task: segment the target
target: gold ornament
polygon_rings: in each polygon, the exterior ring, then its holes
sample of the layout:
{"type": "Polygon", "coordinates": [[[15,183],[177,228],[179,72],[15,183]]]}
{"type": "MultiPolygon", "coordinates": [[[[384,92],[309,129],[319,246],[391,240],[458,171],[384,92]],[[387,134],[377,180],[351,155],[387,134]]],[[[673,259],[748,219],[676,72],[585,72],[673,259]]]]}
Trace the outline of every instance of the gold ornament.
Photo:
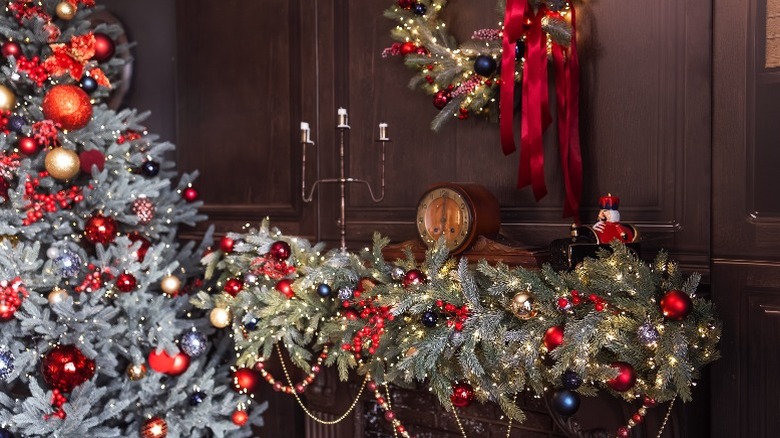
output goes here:
{"type": "Polygon", "coordinates": [[[173,296],[177,295],[180,289],[182,283],[180,279],[174,275],[169,275],[164,277],[161,281],[161,289],[165,294],[173,296]]]}
{"type": "Polygon", "coordinates": [[[127,374],[131,381],[136,381],[141,380],[147,373],[147,367],[143,364],[131,364],[127,370],[127,374]]]}
{"type": "Polygon", "coordinates": [[[534,317],[537,313],[534,309],[534,300],[533,295],[528,291],[516,293],[510,304],[510,309],[517,318],[526,320],[534,317]]]}
{"type": "Polygon", "coordinates": [[[58,287],[56,287],[48,294],[47,298],[50,305],[53,305],[57,303],[61,302],[68,298],[69,295],[66,290],[62,289],[58,287]]]}
{"type": "Polygon", "coordinates": [[[56,147],[47,153],[45,159],[45,167],[47,171],[53,178],[64,181],[75,177],[80,171],[80,161],[78,156],[74,151],[61,147],[56,147]]]}
{"type": "Polygon", "coordinates": [[[0,110],[12,111],[16,105],[17,101],[15,93],[9,88],[3,85],[0,85],[0,110]]]}
{"type": "Polygon", "coordinates": [[[64,20],[70,20],[74,18],[76,14],[77,10],[76,6],[71,3],[67,1],[61,1],[56,7],[56,15],[60,18],[64,20]]]}
{"type": "Polygon", "coordinates": [[[224,328],[228,326],[231,322],[232,317],[230,312],[227,308],[215,307],[210,313],[210,320],[213,326],[220,328],[224,328]]]}
{"type": "Polygon", "coordinates": [[[18,236],[14,235],[0,235],[0,242],[9,242],[14,248],[18,244],[19,240],[18,236]]]}

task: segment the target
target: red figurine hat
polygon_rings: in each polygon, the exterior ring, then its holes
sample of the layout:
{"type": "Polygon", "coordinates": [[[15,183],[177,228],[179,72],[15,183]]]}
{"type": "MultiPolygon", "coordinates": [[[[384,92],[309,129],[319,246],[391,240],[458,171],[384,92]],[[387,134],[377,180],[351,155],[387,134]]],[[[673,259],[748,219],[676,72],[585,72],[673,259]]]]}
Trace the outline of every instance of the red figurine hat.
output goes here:
{"type": "Polygon", "coordinates": [[[620,201],[619,197],[611,195],[609,192],[607,196],[603,196],[599,199],[599,203],[600,209],[605,210],[605,209],[610,210],[618,210],[620,201]]]}

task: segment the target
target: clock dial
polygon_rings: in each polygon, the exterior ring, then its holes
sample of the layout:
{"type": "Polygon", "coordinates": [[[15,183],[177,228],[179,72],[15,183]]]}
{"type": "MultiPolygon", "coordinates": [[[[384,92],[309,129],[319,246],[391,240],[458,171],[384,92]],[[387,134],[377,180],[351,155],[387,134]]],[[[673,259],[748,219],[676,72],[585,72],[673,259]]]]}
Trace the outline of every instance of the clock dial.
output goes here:
{"type": "Polygon", "coordinates": [[[420,235],[427,244],[432,245],[443,237],[447,247],[451,252],[462,246],[471,233],[472,215],[467,202],[461,194],[451,188],[441,187],[432,190],[425,194],[418,205],[417,225],[420,235]]]}

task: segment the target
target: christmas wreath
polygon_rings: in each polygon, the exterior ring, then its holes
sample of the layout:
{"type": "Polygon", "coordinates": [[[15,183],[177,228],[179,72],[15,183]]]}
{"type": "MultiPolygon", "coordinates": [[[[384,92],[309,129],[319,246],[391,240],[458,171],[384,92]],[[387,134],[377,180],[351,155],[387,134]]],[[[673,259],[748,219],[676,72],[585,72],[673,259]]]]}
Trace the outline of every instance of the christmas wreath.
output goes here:
{"type": "MultiPolygon", "coordinates": [[[[522,421],[524,415],[512,401],[515,394],[528,390],[541,396],[554,391],[554,407],[563,415],[572,415],[579,404],[579,395],[593,395],[600,388],[631,402],[642,395],[646,398],[640,416],[654,403],[681,398],[689,401],[692,381],[706,364],[716,359],[720,327],[711,303],[695,295],[700,276],[685,277],[663,252],[649,266],[623,245],[615,242],[611,252],[602,251],[598,259],[587,259],[573,273],[556,272],[547,265],[538,271],[479,262],[475,266],[449,257],[444,247],[432,249],[420,266],[411,257],[391,263],[384,260],[381,249],[388,242],[376,235],[374,247],[359,254],[339,251],[323,252],[323,247],[294,236],[284,236],[264,223],[259,230],[227,234],[217,251],[206,256],[207,276],[217,280],[209,289],[200,292],[191,300],[197,307],[210,310],[213,324],[233,330],[240,373],[259,372],[278,389],[296,395],[305,389],[321,366],[337,366],[343,380],[351,368],[372,381],[370,388],[389,382],[400,386],[424,381],[447,408],[467,406],[473,399],[497,402],[511,419],[522,421]],[[280,345],[287,350],[293,363],[310,374],[299,384],[272,379],[262,364],[280,345]]],[[[385,415],[399,430],[400,421],[393,415],[385,415]]]]}

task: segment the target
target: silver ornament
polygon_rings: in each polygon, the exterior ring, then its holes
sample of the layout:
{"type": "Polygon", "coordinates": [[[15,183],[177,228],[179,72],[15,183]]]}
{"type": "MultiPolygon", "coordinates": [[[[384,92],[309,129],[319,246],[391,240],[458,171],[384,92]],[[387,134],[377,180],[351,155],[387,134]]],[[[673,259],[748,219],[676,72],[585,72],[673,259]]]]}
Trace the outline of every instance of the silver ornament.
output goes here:
{"type": "Polygon", "coordinates": [[[82,260],[79,255],[67,250],[63,250],[58,257],[54,259],[54,264],[60,276],[65,277],[73,277],[77,276],[81,269],[82,260]]]}
{"type": "Polygon", "coordinates": [[[0,380],[6,381],[10,375],[14,372],[15,368],[15,358],[13,354],[5,347],[0,347],[0,380]]]}
{"type": "Polygon", "coordinates": [[[338,291],[338,298],[343,301],[345,301],[349,300],[353,297],[354,293],[354,288],[349,286],[343,286],[345,287],[341,287],[338,291]]]}
{"type": "Polygon", "coordinates": [[[641,325],[637,330],[637,336],[641,343],[647,346],[651,345],[657,342],[660,338],[660,334],[654,326],[648,322],[641,325]]]}
{"type": "Polygon", "coordinates": [[[402,267],[396,266],[392,266],[390,272],[391,278],[396,281],[401,281],[404,277],[406,272],[405,271],[402,267]]]}
{"type": "Polygon", "coordinates": [[[51,259],[53,259],[57,258],[60,254],[60,250],[58,248],[51,246],[53,247],[48,248],[46,252],[47,257],[51,259]]]}

